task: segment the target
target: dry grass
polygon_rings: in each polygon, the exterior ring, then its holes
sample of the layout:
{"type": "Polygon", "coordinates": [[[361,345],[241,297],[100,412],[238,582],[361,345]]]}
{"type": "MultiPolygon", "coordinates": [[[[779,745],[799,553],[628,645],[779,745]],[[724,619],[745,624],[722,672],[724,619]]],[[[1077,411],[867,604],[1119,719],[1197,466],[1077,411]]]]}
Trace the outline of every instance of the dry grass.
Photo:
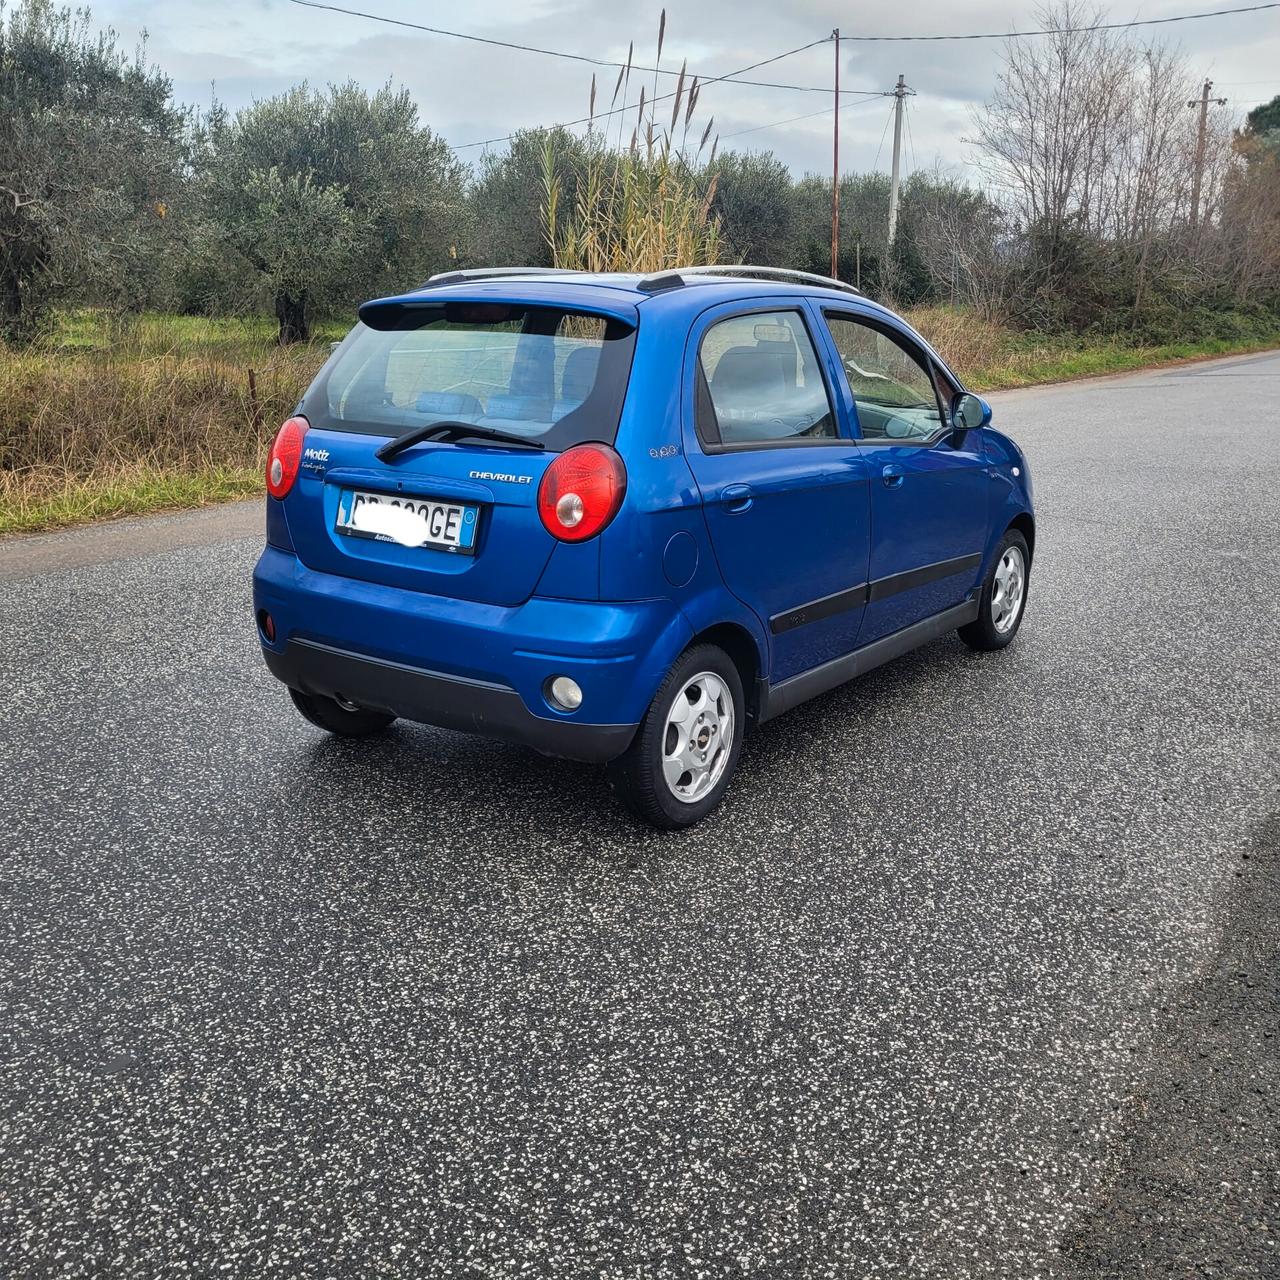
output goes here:
{"type": "Polygon", "coordinates": [[[255,490],[269,439],[327,355],[327,343],[283,349],[274,344],[264,324],[147,316],[124,329],[92,313],[79,313],[46,345],[22,351],[0,349],[0,533],[172,505],[188,505],[206,495],[213,500],[255,490]]]}
{"type": "Polygon", "coordinates": [[[972,379],[976,371],[994,370],[1009,362],[1011,334],[1000,326],[954,309],[940,307],[915,308],[905,313],[907,319],[936,349],[953,369],[963,378],[972,379]]]}
{"type": "Polygon", "coordinates": [[[1032,334],[1005,328],[954,308],[928,307],[907,310],[904,314],[911,324],[925,336],[972,390],[983,391],[1013,388],[1132,370],[1167,363],[1280,347],[1280,332],[1270,333],[1260,330],[1252,337],[1240,340],[1208,339],[1157,345],[1136,344],[1121,337],[1102,338],[1065,334],[1032,334]]]}

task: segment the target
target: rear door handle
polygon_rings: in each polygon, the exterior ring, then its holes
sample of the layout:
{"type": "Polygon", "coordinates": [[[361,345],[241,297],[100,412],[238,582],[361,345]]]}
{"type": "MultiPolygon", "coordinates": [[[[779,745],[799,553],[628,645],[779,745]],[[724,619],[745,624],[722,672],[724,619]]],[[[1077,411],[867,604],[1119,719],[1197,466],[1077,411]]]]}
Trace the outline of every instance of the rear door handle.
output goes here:
{"type": "Polygon", "coordinates": [[[904,468],[896,464],[887,464],[882,469],[882,482],[887,488],[894,489],[901,487],[904,479],[904,468]]]}
{"type": "Polygon", "coordinates": [[[750,485],[740,483],[727,486],[721,491],[720,501],[730,513],[738,513],[746,511],[751,507],[753,499],[750,485]]]}

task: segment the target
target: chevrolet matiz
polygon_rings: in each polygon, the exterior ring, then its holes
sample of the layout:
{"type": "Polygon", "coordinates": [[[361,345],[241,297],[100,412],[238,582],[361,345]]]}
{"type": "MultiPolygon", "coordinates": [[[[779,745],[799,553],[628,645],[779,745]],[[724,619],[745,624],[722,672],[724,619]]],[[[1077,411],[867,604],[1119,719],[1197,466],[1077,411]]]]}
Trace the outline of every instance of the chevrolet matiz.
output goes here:
{"type": "Polygon", "coordinates": [[[255,615],[264,658],[306,720],[333,734],[362,738],[401,718],[518,742],[553,755],[606,764],[617,794],[638,816],[662,828],[688,827],[716,807],[730,783],[747,730],[892,658],[952,631],[979,651],[1006,647],[1021,626],[1035,544],[1030,473],[1020,448],[989,425],[990,410],[903,319],[840,282],[798,272],[738,266],[679,268],[646,277],[516,268],[444,273],[413,292],[368,302],[275,439],[267,461],[267,544],[254,573],[255,615]]]}

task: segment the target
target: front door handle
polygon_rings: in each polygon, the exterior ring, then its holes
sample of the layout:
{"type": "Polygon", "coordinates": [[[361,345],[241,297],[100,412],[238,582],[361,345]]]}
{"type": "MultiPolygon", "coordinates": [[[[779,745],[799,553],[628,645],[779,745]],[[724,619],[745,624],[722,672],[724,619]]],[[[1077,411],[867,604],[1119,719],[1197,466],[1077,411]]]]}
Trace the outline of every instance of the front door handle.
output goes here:
{"type": "Polygon", "coordinates": [[[728,512],[734,513],[744,512],[750,508],[753,500],[750,485],[739,483],[726,486],[721,492],[720,500],[728,512]]]}
{"type": "Polygon", "coordinates": [[[887,488],[896,489],[901,487],[904,479],[904,468],[896,464],[887,464],[882,469],[882,482],[887,488]]]}

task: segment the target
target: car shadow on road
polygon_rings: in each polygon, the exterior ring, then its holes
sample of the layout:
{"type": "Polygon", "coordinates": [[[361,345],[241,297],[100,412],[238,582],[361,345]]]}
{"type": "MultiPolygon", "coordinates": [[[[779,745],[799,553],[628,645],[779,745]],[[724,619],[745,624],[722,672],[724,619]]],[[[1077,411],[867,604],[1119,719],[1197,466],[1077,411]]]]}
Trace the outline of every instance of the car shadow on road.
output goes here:
{"type": "MultiPolygon", "coordinates": [[[[731,838],[736,846],[764,824],[787,824],[797,804],[795,778],[822,779],[838,752],[842,768],[864,760],[882,765],[893,748],[882,738],[885,698],[905,717],[926,718],[934,691],[976,659],[956,641],[944,639],[797,708],[748,734],[737,774],[721,807],[688,832],[657,832],[631,816],[612,795],[606,768],[544,756],[530,749],[470,735],[400,721],[376,738],[352,740],[330,737],[312,739],[293,761],[303,772],[297,794],[329,797],[328,813],[341,816],[332,833],[337,838],[358,808],[364,829],[439,847],[472,838],[510,851],[535,850],[561,858],[565,849],[626,866],[691,845],[731,838]]],[[[862,791],[876,786],[874,776],[863,776],[862,791]]]]}

